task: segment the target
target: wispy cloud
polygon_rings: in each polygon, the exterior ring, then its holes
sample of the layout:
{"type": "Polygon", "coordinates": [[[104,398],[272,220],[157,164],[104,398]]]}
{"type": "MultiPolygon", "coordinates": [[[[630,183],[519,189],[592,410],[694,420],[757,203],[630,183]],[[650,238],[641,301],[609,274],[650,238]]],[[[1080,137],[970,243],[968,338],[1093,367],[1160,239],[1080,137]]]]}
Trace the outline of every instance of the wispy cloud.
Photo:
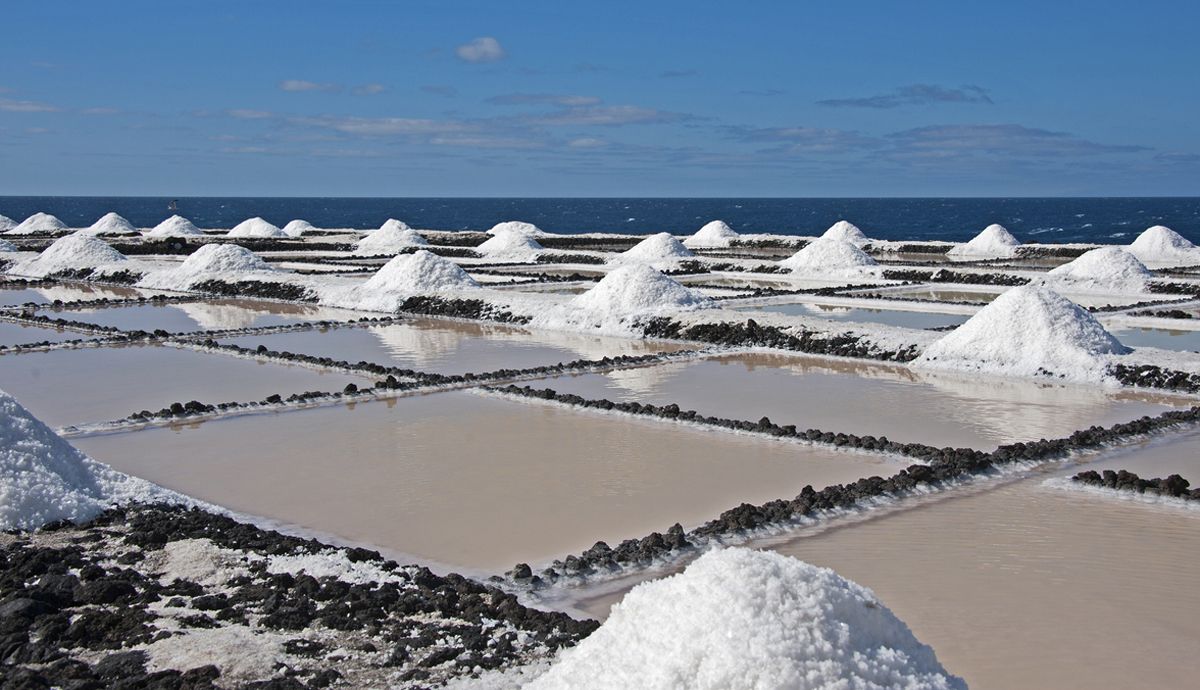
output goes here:
{"type": "Polygon", "coordinates": [[[420,87],[420,91],[430,94],[450,98],[454,97],[458,95],[458,90],[452,86],[444,85],[424,85],[420,87]]]}
{"type": "Polygon", "coordinates": [[[352,92],[356,95],[376,95],[384,92],[387,90],[384,85],[376,83],[371,83],[355,87],[352,92]]]}
{"type": "Polygon", "coordinates": [[[318,83],[310,81],[293,79],[284,80],[279,83],[279,89],[286,92],[336,92],[341,91],[343,87],[341,85],[332,83],[318,83]]]}
{"type": "Polygon", "coordinates": [[[250,109],[231,109],[226,111],[226,114],[233,118],[253,120],[262,119],[268,119],[276,116],[273,112],[250,109]]]}
{"type": "Polygon", "coordinates": [[[592,73],[609,71],[607,67],[599,64],[584,62],[578,63],[574,66],[574,72],[585,73],[592,73]]]}
{"type": "Polygon", "coordinates": [[[122,111],[116,108],[106,107],[94,107],[81,110],[81,114],[97,116],[104,116],[120,114],[122,111]]]}
{"type": "Polygon", "coordinates": [[[24,100],[0,99],[0,112],[31,113],[37,113],[58,112],[61,108],[48,104],[39,102],[24,100]]]}
{"type": "Polygon", "coordinates": [[[568,141],[567,146],[574,149],[597,149],[609,146],[609,142],[603,139],[592,137],[582,137],[568,141]]]}
{"type": "Polygon", "coordinates": [[[597,105],[602,102],[599,97],[575,95],[514,93],[494,96],[489,98],[485,102],[495,105],[517,105],[548,104],[569,107],[576,107],[597,105]]]}
{"type": "Polygon", "coordinates": [[[1014,124],[982,124],[978,125],[935,125],[905,130],[887,136],[894,149],[887,154],[893,157],[928,158],[964,157],[986,155],[999,156],[1064,157],[1141,152],[1151,150],[1145,146],[1098,143],[1070,133],[1053,131],[1014,124]]]}
{"type": "Polygon", "coordinates": [[[430,138],[429,143],[441,146],[455,146],[482,149],[537,149],[546,147],[548,142],[532,138],[477,135],[443,135],[430,138]]]}
{"type": "Polygon", "coordinates": [[[662,124],[683,122],[695,118],[687,114],[629,105],[612,105],[610,106],[594,106],[572,107],[553,113],[523,116],[523,120],[529,124],[549,126],[617,126],[637,124],[662,124]]]}
{"type": "Polygon", "coordinates": [[[324,117],[305,117],[289,118],[290,123],[324,128],[348,134],[374,136],[452,133],[471,130],[469,125],[451,120],[442,121],[438,120],[414,118],[375,118],[326,116],[324,117]]]}
{"type": "Polygon", "coordinates": [[[674,78],[683,78],[697,76],[698,72],[693,69],[688,69],[684,70],[670,70],[664,71],[659,74],[659,78],[665,78],[669,79],[674,78]]]}
{"type": "Polygon", "coordinates": [[[951,88],[927,84],[914,84],[900,87],[889,93],[865,97],[821,100],[816,104],[829,107],[841,107],[887,109],[910,105],[919,105],[945,103],[961,103],[994,104],[987,90],[977,86],[967,85],[957,88],[951,88]]]}
{"type": "Polygon", "coordinates": [[[754,128],[733,127],[727,129],[734,138],[749,142],[759,142],[775,145],[767,151],[778,153],[842,153],[877,148],[883,143],[877,138],[862,134],[856,131],[827,128],[797,126],[791,127],[754,128]]]}
{"type": "Polygon", "coordinates": [[[461,60],[472,63],[488,63],[498,61],[506,57],[506,53],[498,40],[493,37],[479,37],[465,44],[458,46],[455,50],[456,54],[461,60]]]}
{"type": "Polygon", "coordinates": [[[1200,154],[1183,152],[1171,151],[1173,152],[1162,152],[1155,155],[1155,160],[1168,163],[1178,163],[1183,164],[1200,163],[1200,154]]]}

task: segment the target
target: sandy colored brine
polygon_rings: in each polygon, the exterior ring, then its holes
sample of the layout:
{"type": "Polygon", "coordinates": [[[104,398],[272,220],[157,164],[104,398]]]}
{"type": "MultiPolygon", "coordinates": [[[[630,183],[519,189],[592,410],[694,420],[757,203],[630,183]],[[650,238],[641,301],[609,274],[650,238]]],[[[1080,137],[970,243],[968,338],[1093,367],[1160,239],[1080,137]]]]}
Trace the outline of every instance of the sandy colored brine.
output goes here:
{"type": "Polygon", "coordinates": [[[224,300],[210,300],[162,305],[142,305],[70,311],[70,318],[84,322],[130,330],[152,330],[161,329],[176,333],[206,330],[222,330],[283,325],[300,322],[325,320],[340,321],[364,316],[353,311],[269,301],[228,299],[224,300]]]}

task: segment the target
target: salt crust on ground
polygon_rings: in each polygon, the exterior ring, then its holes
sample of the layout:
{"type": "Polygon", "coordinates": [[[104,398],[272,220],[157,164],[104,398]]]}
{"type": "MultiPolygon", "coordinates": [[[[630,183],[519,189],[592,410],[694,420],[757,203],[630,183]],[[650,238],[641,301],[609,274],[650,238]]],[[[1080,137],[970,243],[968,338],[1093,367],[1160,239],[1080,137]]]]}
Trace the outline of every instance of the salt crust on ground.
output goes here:
{"type": "Polygon", "coordinates": [[[295,219],[286,224],[282,229],[285,235],[292,238],[298,238],[316,229],[308,221],[300,219],[295,219]]]}
{"type": "Polygon", "coordinates": [[[1050,270],[1045,279],[1046,284],[1066,290],[1084,291],[1129,292],[1138,293],[1147,291],[1149,280],[1153,277],[1152,272],[1131,253],[1120,247],[1101,247],[1087,252],[1068,263],[1050,270]]]}
{"type": "Polygon", "coordinates": [[[496,233],[490,238],[475,248],[477,252],[488,258],[510,261],[533,262],[545,249],[532,236],[519,232],[509,230],[496,233]]]}
{"type": "Polygon", "coordinates": [[[912,364],[918,367],[952,369],[1000,375],[1033,376],[1053,376],[1075,381],[1098,382],[1106,379],[1105,367],[1109,356],[1130,352],[1088,312],[1048,288],[1033,285],[1013,288],[1003,293],[960,326],[929,346],[912,364]]]}
{"type": "Polygon", "coordinates": [[[37,529],[48,522],[65,519],[80,522],[90,519],[111,505],[135,501],[178,501],[182,497],[147,482],[125,475],[82,454],[32,415],[9,394],[0,390],[0,529],[37,529]]]}
{"type": "Polygon", "coordinates": [[[274,274],[278,272],[255,254],[237,244],[205,244],[191,254],[178,266],[150,273],[136,284],[141,287],[177,290],[186,290],[196,283],[212,279],[243,279],[252,274],[274,274]]]}
{"type": "Polygon", "coordinates": [[[104,215],[89,227],[79,230],[76,234],[97,236],[102,235],[119,235],[124,234],[137,233],[137,229],[125,218],[114,212],[111,212],[104,215]]]}
{"type": "Polygon", "coordinates": [[[1200,264],[1200,250],[1188,240],[1169,228],[1157,224],[1145,230],[1129,245],[1128,250],[1141,261],[1148,264],[1162,266],[1200,264]]]}
{"type": "Polygon", "coordinates": [[[376,255],[394,253],[409,247],[429,245],[427,241],[415,231],[399,221],[389,220],[379,229],[369,233],[355,245],[355,253],[362,255],[376,255]]]}
{"type": "Polygon", "coordinates": [[[969,241],[965,243],[955,245],[947,254],[951,256],[965,256],[981,258],[1010,258],[1016,254],[1016,249],[1021,243],[1005,228],[998,224],[991,224],[969,241]]]}
{"type": "Polygon", "coordinates": [[[283,230],[259,217],[255,217],[243,221],[230,230],[227,234],[228,237],[269,238],[284,238],[288,237],[283,230]]]}
{"type": "Polygon", "coordinates": [[[102,240],[92,236],[74,234],[57,239],[37,256],[18,263],[11,270],[13,274],[36,277],[45,277],[65,271],[88,269],[102,269],[126,262],[127,258],[102,240]]]}
{"type": "Polygon", "coordinates": [[[608,263],[621,264],[625,263],[658,264],[669,265],[695,255],[680,241],[668,233],[664,232],[649,236],[630,249],[611,258],[608,263]]]}
{"type": "Polygon", "coordinates": [[[190,220],[178,215],[173,215],[160,223],[144,235],[147,237],[179,237],[202,236],[203,232],[198,229],[190,220]]]}
{"type": "Polygon", "coordinates": [[[802,276],[852,278],[877,274],[877,263],[874,259],[853,243],[839,239],[830,239],[822,237],[811,242],[790,257],[779,262],[780,266],[790,269],[794,273],[802,276]]]}
{"type": "Polygon", "coordinates": [[[732,241],[738,239],[739,235],[722,220],[715,220],[706,224],[691,236],[682,241],[685,246],[691,248],[726,248],[730,246],[732,241]]]}
{"type": "Polygon", "coordinates": [[[551,234],[543,231],[535,225],[531,223],[520,221],[506,221],[498,223],[486,232],[492,235],[502,234],[509,232],[513,232],[532,237],[539,237],[551,234]]]}
{"type": "Polygon", "coordinates": [[[31,234],[35,234],[58,231],[66,228],[65,224],[55,216],[45,213],[39,212],[32,215],[7,232],[10,234],[16,235],[31,234]]]}
{"type": "Polygon", "coordinates": [[[822,234],[820,238],[827,239],[834,239],[849,242],[856,246],[860,247],[868,243],[869,239],[858,227],[847,221],[840,220],[835,223],[822,234]]]}
{"type": "Polygon", "coordinates": [[[608,621],[576,647],[564,651],[549,671],[526,686],[530,690],[546,690],[574,688],[711,689],[741,688],[814,690],[903,688],[910,690],[966,688],[964,681],[947,673],[931,648],[919,642],[908,627],[877,599],[873,592],[832,572],[777,553],[732,548],[704,554],[680,574],[636,586],[614,609],[608,621]]]}

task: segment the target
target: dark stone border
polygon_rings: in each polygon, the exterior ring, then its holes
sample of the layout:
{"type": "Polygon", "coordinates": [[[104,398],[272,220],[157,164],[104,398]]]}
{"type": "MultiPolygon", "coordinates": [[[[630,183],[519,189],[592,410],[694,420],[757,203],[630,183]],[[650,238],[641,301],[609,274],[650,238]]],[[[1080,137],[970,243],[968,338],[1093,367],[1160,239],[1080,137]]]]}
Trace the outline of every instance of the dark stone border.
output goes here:
{"type": "Polygon", "coordinates": [[[761,325],[751,319],[744,322],[706,323],[687,325],[667,317],[656,317],[638,324],[646,337],[679,340],[697,341],[727,347],[765,347],[805,353],[884,361],[906,362],[915,359],[919,354],[918,346],[912,345],[899,350],[885,350],[872,343],[864,336],[845,334],[826,334],[802,329],[799,335],[794,335],[778,327],[761,325]]]}
{"type": "Polygon", "coordinates": [[[1092,470],[1082,472],[1071,477],[1071,481],[1080,484],[1108,489],[1121,492],[1132,492],[1165,496],[1190,501],[1200,501],[1200,488],[1189,490],[1190,482],[1176,473],[1164,478],[1142,478],[1132,472],[1123,469],[1118,471],[1106,470],[1102,473],[1092,470]]]}
{"type": "Polygon", "coordinates": [[[887,279],[909,282],[930,283],[944,283],[976,285],[1019,286],[1028,284],[1031,279],[1002,273],[964,273],[941,268],[927,270],[883,270],[883,277],[887,279]]]}

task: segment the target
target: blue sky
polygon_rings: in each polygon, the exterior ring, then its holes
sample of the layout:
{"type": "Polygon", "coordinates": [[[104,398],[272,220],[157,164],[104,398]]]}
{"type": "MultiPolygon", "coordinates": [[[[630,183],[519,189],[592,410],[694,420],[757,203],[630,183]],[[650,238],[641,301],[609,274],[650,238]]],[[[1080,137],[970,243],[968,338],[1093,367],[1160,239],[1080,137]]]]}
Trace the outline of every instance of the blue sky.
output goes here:
{"type": "Polygon", "coordinates": [[[0,69],[0,194],[384,196],[897,196],[1194,195],[1200,187],[1200,42],[1194,40],[1200,9],[1187,2],[587,2],[66,2],[9,0],[1,10],[4,40],[0,69]]]}

